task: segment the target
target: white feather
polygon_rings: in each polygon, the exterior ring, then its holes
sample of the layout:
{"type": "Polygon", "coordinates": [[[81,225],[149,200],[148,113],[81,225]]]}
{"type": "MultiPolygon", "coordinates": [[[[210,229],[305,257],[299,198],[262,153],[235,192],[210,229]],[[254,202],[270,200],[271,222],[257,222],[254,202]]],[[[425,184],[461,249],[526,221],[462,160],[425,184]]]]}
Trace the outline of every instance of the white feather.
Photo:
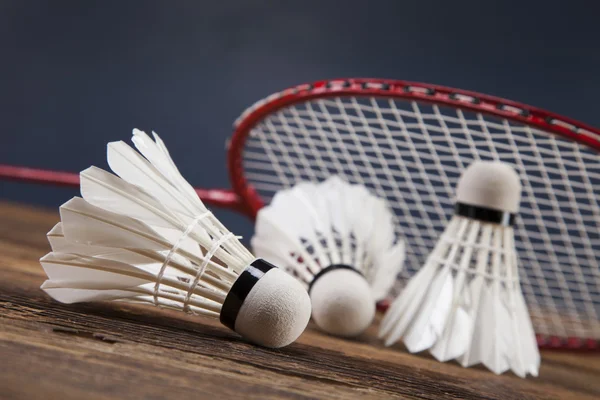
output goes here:
{"type": "Polygon", "coordinates": [[[192,217],[200,214],[205,210],[200,201],[196,202],[192,202],[186,197],[178,195],[177,189],[161,174],[159,170],[145,159],[138,153],[123,141],[109,143],[107,147],[107,159],[112,171],[125,181],[131,184],[138,186],[157,200],[158,202],[174,212],[188,217],[192,217]]]}
{"type": "MultiPolygon", "coordinates": [[[[64,236],[62,230],[62,223],[58,223],[48,234],[48,238],[52,248],[52,254],[76,255],[87,258],[92,257],[96,259],[103,259],[136,266],[150,273],[154,276],[158,274],[167,260],[167,253],[163,251],[156,251],[136,249],[128,249],[116,247],[104,247],[67,240],[64,236]]],[[[168,261],[168,266],[164,267],[164,275],[168,276],[172,275],[178,279],[185,279],[187,275],[196,275],[196,270],[193,264],[185,257],[180,254],[173,253],[168,261]]],[[[220,291],[224,294],[227,292],[229,280],[225,278],[219,279],[207,275],[201,285],[220,291]]]]}
{"type": "Polygon", "coordinates": [[[370,269],[368,279],[371,282],[374,298],[379,299],[384,299],[395,284],[395,279],[391,279],[389,278],[397,276],[402,269],[405,261],[406,249],[404,240],[398,240],[397,244],[388,249],[382,250],[382,252],[374,257],[374,262],[379,267],[370,269]]]}
{"type": "MultiPolygon", "coordinates": [[[[49,279],[43,283],[41,288],[58,301],[68,303],[107,300],[107,296],[114,296],[118,291],[125,296],[125,291],[131,295],[138,294],[152,295],[156,279],[154,274],[141,267],[110,260],[71,254],[55,253],[48,253],[40,261],[49,279]],[[68,289],[73,289],[70,293],[68,289]]],[[[196,304],[209,304],[218,311],[218,305],[224,301],[224,294],[199,286],[193,288],[193,293],[199,297],[194,299],[196,304]]],[[[163,279],[164,285],[173,294],[184,297],[188,287],[175,276],[164,275],[163,279]]],[[[165,297],[165,287],[160,291],[161,297],[165,297]]]]}
{"type": "Polygon", "coordinates": [[[143,157],[123,142],[109,143],[108,148],[109,164],[120,178],[93,166],[81,172],[81,192],[85,199],[75,197],[60,207],[61,220],[47,235],[53,251],[41,259],[41,263],[49,278],[41,287],[59,301],[70,302],[115,299],[182,307],[184,300],[193,312],[214,314],[219,308],[233,282],[237,279],[238,273],[255,259],[204,206],[191,186],[181,176],[162,141],[155,134],[156,144],[143,132],[135,130],[133,140],[143,157]],[[219,241],[225,235],[231,235],[229,240],[219,241]]]}
{"type": "Polygon", "coordinates": [[[74,197],[59,208],[63,232],[66,239],[73,242],[82,244],[106,247],[127,248],[147,248],[153,250],[162,250],[169,249],[170,244],[147,225],[141,221],[108,211],[90,204],[78,197],[74,197]]]}
{"type": "MultiPolygon", "coordinates": [[[[179,229],[183,230],[199,216],[207,213],[207,217],[199,222],[189,236],[208,250],[212,247],[215,239],[229,233],[227,229],[211,214],[207,210],[189,184],[173,169],[169,169],[170,159],[166,160],[160,156],[163,152],[151,147],[149,137],[141,137],[139,131],[134,131],[137,144],[151,154],[151,163],[126,144],[122,142],[108,143],[108,162],[114,172],[124,180],[133,185],[138,186],[151,196],[161,205],[162,209],[149,208],[157,217],[165,219],[166,223],[173,223],[164,212],[168,210],[179,219],[180,225],[179,229]],[[169,180],[160,170],[166,170],[176,180],[169,180]]],[[[233,269],[239,272],[243,269],[254,259],[250,252],[237,240],[230,240],[222,242],[214,255],[233,269]]],[[[119,213],[125,212],[120,208],[119,213]]],[[[121,204],[116,201],[112,204],[121,204]]],[[[113,192],[110,196],[116,196],[113,192]]]]}
{"type": "MultiPolygon", "coordinates": [[[[434,276],[434,271],[430,269],[422,269],[410,280],[398,299],[394,301],[384,316],[380,325],[379,338],[385,338],[385,345],[390,346],[405,335],[410,324],[418,311],[420,306],[427,294],[427,290],[423,290],[423,288],[428,288],[431,283],[434,276]]],[[[429,331],[435,331],[435,328],[430,328],[429,331]]]]}
{"type": "Polygon", "coordinates": [[[135,219],[143,220],[147,225],[176,228],[181,228],[182,224],[172,212],[139,187],[131,184],[101,169],[92,166],[80,173],[80,188],[82,196],[88,203],[103,209],[125,215],[135,219]]]}
{"type": "Polygon", "coordinates": [[[136,268],[128,264],[78,255],[58,253],[50,253],[40,259],[40,261],[49,279],[43,284],[42,288],[57,287],[66,287],[92,289],[122,289],[147,283],[152,281],[154,277],[150,274],[141,269],[136,268]]]}
{"type": "MultiPolygon", "coordinates": [[[[442,336],[450,308],[452,304],[453,281],[450,275],[441,273],[434,278],[428,291],[429,295],[424,300],[419,309],[419,312],[413,322],[408,327],[405,337],[405,343],[409,351],[413,353],[419,352],[431,348],[439,339],[442,336]]],[[[418,311],[413,308],[414,312],[418,311]]]]}
{"type": "Polygon", "coordinates": [[[511,369],[518,376],[537,375],[540,361],[534,333],[520,289],[518,280],[512,228],[455,216],[450,221],[445,231],[421,270],[410,279],[405,289],[389,308],[381,323],[379,335],[388,346],[402,339],[411,353],[427,350],[440,361],[457,359],[466,367],[481,363],[498,375],[511,369]]]}
{"type": "Polygon", "coordinates": [[[134,128],[132,141],[143,156],[169,180],[174,183],[180,193],[184,194],[192,203],[198,201],[198,195],[192,186],[185,180],[172,160],[166,147],[158,135],[153,132],[153,136],[156,142],[151,139],[147,134],[134,128]]]}
{"type": "Polygon", "coordinates": [[[372,195],[364,186],[348,184],[337,176],[332,176],[322,183],[300,182],[290,189],[280,191],[274,197],[271,204],[261,209],[257,216],[254,236],[251,243],[256,255],[276,260],[283,265],[287,265],[288,272],[301,277],[308,285],[313,276],[328,265],[344,263],[349,264],[361,272],[369,283],[376,299],[380,300],[386,297],[403,265],[405,248],[402,240],[397,239],[394,233],[393,215],[384,201],[372,195]]]}

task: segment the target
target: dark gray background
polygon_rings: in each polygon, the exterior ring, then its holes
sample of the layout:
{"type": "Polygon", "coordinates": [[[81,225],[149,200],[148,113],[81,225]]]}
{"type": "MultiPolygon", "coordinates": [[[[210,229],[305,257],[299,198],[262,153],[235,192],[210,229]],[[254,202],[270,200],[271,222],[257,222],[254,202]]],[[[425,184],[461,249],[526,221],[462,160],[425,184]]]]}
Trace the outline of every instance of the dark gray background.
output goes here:
{"type": "MultiPolygon", "coordinates": [[[[0,162],[78,172],[91,164],[105,167],[105,143],[114,140],[129,140],[132,127],[160,133],[184,175],[196,187],[228,187],[224,142],[231,132],[231,123],[246,106],[269,94],[292,85],[326,78],[359,76],[393,78],[433,83],[478,91],[524,102],[600,126],[600,32],[596,2],[537,1],[523,2],[463,1],[220,1],[50,1],[0,0],[0,162]]],[[[55,207],[78,193],[74,190],[0,182],[0,198],[55,207]]],[[[242,218],[227,214],[219,214],[233,231],[249,236],[251,225],[242,218]]]]}

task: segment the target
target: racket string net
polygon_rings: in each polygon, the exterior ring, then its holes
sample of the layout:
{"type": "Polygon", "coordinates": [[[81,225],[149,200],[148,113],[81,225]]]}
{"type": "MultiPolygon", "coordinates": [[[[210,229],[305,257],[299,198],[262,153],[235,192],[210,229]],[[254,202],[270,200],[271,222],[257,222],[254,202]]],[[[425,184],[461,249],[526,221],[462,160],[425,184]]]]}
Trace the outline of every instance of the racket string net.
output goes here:
{"type": "Polygon", "coordinates": [[[395,212],[397,234],[407,240],[407,259],[395,290],[399,291],[410,277],[422,266],[453,214],[455,187],[462,172],[473,160],[500,160],[513,166],[521,177],[523,188],[520,214],[514,229],[521,284],[536,331],[540,335],[600,339],[600,205],[600,157],[593,149],[531,127],[489,115],[405,100],[370,97],[333,97],[295,104],[271,114],[254,127],[247,140],[243,160],[246,177],[267,204],[277,191],[303,181],[320,182],[335,174],[352,183],[363,184],[376,195],[386,199],[395,212]]]}

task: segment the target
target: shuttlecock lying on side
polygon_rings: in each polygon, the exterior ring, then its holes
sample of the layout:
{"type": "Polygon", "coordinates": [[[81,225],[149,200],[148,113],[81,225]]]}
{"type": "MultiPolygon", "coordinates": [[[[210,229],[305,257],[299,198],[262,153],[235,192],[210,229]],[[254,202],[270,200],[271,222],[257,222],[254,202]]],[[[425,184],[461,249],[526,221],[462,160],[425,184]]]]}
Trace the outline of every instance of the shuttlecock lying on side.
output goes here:
{"type": "Polygon", "coordinates": [[[460,178],[457,188],[457,197],[454,215],[422,269],[410,280],[406,287],[387,312],[380,326],[380,337],[385,337],[385,344],[390,345],[402,338],[410,353],[429,349],[434,357],[441,361],[456,359],[465,367],[481,363],[494,372],[500,374],[510,369],[518,376],[537,375],[540,361],[535,335],[520,287],[514,238],[513,222],[519,207],[521,188],[519,177],[511,167],[504,163],[478,161],[469,166],[460,178]]]}
{"type": "Polygon", "coordinates": [[[360,185],[351,185],[334,176],[319,184],[305,182],[277,193],[270,205],[260,209],[256,221],[256,232],[251,243],[255,253],[277,264],[305,284],[311,298],[313,319],[321,329],[331,334],[342,336],[356,336],[366,329],[373,320],[377,301],[385,298],[404,262],[404,243],[396,240],[392,222],[394,217],[384,201],[370,194],[366,188],[360,185]]]}
{"type": "Polygon", "coordinates": [[[208,211],[191,186],[180,174],[159,137],[154,133],[155,142],[143,132],[134,129],[133,141],[143,157],[123,142],[108,143],[108,163],[117,176],[92,166],[80,174],[82,198],[74,198],[60,207],[61,222],[49,232],[48,237],[53,251],[42,258],[41,263],[49,279],[41,286],[49,295],[60,302],[67,303],[101,300],[116,300],[151,304],[220,319],[223,324],[257,344],[275,348],[289,345],[303,332],[310,318],[310,300],[303,286],[285,272],[254,256],[208,211]]]}

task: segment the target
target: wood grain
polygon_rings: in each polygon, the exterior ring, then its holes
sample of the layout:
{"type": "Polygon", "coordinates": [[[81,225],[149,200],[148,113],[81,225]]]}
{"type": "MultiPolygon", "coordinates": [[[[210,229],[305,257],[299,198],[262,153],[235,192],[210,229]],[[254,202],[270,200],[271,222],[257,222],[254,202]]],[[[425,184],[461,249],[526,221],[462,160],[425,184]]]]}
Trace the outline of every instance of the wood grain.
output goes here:
{"type": "Polygon", "coordinates": [[[488,399],[600,399],[600,358],[597,353],[544,352],[540,377],[521,379],[511,374],[497,376],[482,368],[465,369],[454,363],[440,363],[425,355],[409,355],[400,347],[385,349],[376,338],[376,324],[357,341],[342,340],[319,333],[311,326],[296,343],[283,349],[271,350],[253,346],[214,321],[155,308],[112,303],[65,305],[53,301],[38,288],[45,278],[37,259],[49,250],[44,234],[59,220],[56,213],[0,202],[0,399],[223,399],[236,398],[259,399],[348,399],[353,398],[376,399],[400,398],[411,399],[477,398],[488,399]]]}

